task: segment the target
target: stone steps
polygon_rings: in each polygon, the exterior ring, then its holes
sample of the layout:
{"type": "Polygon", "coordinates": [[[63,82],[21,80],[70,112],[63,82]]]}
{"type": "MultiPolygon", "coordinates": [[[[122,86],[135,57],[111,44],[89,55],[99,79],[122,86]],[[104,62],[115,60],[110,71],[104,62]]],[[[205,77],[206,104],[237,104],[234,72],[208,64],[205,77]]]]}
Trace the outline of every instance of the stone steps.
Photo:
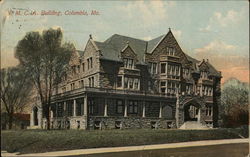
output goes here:
{"type": "Polygon", "coordinates": [[[196,121],[188,121],[184,123],[179,129],[188,129],[192,130],[201,129],[209,129],[207,126],[203,125],[200,123],[196,121]]]}

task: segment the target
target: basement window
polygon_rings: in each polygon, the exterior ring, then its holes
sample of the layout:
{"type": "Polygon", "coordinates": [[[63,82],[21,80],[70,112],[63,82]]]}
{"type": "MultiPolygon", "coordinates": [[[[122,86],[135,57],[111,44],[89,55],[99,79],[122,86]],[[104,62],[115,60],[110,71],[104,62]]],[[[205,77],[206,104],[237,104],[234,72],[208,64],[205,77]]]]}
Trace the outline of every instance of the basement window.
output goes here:
{"type": "Polygon", "coordinates": [[[152,121],[151,124],[151,129],[156,129],[157,127],[157,123],[154,121],[152,121]]]}
{"type": "Polygon", "coordinates": [[[121,129],[122,128],[122,124],[121,121],[115,121],[115,128],[117,129],[121,129]]]}
{"type": "Polygon", "coordinates": [[[101,129],[101,122],[99,121],[95,121],[94,124],[94,129],[97,130],[101,129]]]}
{"type": "Polygon", "coordinates": [[[80,129],[80,121],[77,121],[77,129],[80,129]]]}

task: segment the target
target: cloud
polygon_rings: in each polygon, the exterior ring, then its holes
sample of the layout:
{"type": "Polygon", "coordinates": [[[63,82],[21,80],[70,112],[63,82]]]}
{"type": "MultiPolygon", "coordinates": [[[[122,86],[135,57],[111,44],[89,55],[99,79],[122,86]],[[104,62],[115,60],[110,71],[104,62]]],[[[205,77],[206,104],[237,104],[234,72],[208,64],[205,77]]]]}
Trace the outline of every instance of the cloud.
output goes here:
{"type": "Polygon", "coordinates": [[[180,39],[182,34],[182,31],[180,30],[172,30],[173,35],[178,39],[180,39]]]}
{"type": "Polygon", "coordinates": [[[230,10],[229,10],[224,14],[221,12],[217,12],[219,11],[214,12],[212,16],[209,18],[209,22],[208,25],[202,28],[199,28],[199,31],[204,32],[209,32],[213,30],[213,29],[218,27],[219,26],[223,28],[236,24],[243,20],[243,17],[248,16],[248,12],[246,8],[247,7],[242,7],[240,11],[230,10]]]}
{"type": "Polygon", "coordinates": [[[209,56],[210,54],[214,54],[216,53],[217,55],[222,54],[227,54],[225,55],[231,54],[236,50],[237,46],[228,44],[224,42],[219,40],[216,40],[211,42],[205,46],[204,47],[195,49],[196,54],[200,55],[209,56]]]}
{"type": "Polygon", "coordinates": [[[166,6],[167,6],[171,7],[175,5],[175,2],[169,1],[170,2],[165,2],[161,0],[157,0],[159,1],[137,1],[126,4],[128,5],[123,6],[119,6],[117,9],[120,11],[125,12],[125,13],[129,19],[133,18],[136,16],[140,17],[138,19],[138,20],[142,20],[143,24],[148,25],[153,25],[157,23],[160,23],[162,20],[167,19],[167,13],[166,6]]]}
{"type": "Polygon", "coordinates": [[[217,40],[211,42],[204,46],[205,47],[195,49],[194,53],[195,53],[196,58],[201,60],[204,59],[209,59],[209,62],[213,65],[214,65],[217,70],[222,71],[223,78],[222,79],[222,83],[226,80],[231,77],[235,77],[245,82],[249,82],[249,65],[248,56],[241,56],[240,57],[239,52],[245,51],[249,51],[247,49],[243,49],[238,46],[225,43],[225,42],[217,40]]]}
{"type": "Polygon", "coordinates": [[[215,12],[213,18],[212,16],[212,20],[216,21],[217,22],[223,27],[225,27],[229,25],[230,24],[234,23],[238,21],[241,13],[239,12],[237,12],[233,10],[229,10],[224,17],[222,14],[223,13],[217,12],[215,12]]]}

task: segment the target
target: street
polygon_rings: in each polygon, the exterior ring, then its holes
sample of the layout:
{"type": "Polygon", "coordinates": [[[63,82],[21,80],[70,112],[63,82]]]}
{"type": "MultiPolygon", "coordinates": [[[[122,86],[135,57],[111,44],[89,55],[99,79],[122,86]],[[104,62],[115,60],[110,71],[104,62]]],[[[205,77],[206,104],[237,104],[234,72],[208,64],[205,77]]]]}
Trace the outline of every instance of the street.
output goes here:
{"type": "Polygon", "coordinates": [[[247,156],[249,152],[249,144],[245,143],[242,143],[238,144],[231,144],[215,145],[209,146],[189,147],[181,148],[161,149],[155,150],[135,151],[126,152],[106,153],[94,154],[90,155],[86,155],[74,156],[75,157],[122,157],[247,157],[247,156]]]}

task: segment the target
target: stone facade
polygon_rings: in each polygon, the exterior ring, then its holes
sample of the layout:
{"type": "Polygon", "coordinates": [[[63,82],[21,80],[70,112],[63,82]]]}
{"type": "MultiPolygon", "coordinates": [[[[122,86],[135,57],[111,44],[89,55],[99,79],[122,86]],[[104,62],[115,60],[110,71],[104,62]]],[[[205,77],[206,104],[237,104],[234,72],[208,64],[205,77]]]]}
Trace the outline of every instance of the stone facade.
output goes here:
{"type": "MultiPolygon", "coordinates": [[[[59,86],[55,87],[52,98],[51,117],[51,125],[53,129],[116,129],[139,128],[179,128],[187,121],[194,121],[212,127],[218,127],[218,115],[220,103],[220,85],[221,73],[214,68],[207,60],[198,61],[184,53],[174,37],[170,29],[168,33],[152,40],[147,41],[119,35],[115,34],[103,42],[94,41],[91,34],[84,51],[75,51],[69,64],[70,69],[65,76],[59,86]]],[[[44,129],[47,120],[39,118],[41,122],[35,123],[44,129]]],[[[34,114],[32,111],[31,120],[31,125],[34,125],[34,114]]]]}

